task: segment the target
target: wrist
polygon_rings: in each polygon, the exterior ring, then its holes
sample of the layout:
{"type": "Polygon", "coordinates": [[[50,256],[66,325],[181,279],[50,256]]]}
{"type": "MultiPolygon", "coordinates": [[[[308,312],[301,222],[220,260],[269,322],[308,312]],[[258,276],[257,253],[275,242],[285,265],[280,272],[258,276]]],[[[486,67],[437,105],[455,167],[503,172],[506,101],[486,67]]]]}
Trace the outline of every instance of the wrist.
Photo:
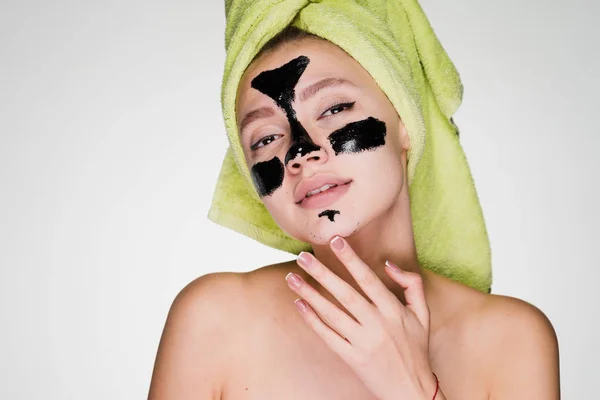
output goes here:
{"type": "Polygon", "coordinates": [[[418,391],[420,395],[419,398],[426,400],[446,400],[443,396],[439,387],[439,381],[435,373],[431,372],[425,374],[421,376],[421,379],[419,379],[419,386],[418,391]]]}

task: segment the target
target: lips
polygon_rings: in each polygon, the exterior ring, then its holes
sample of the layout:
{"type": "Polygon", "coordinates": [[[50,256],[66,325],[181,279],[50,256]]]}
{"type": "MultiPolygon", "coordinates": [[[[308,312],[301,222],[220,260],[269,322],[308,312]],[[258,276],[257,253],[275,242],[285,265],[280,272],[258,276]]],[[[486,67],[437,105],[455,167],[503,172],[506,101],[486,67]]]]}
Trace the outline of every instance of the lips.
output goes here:
{"type": "Polygon", "coordinates": [[[338,192],[340,187],[348,184],[353,180],[346,178],[341,178],[331,174],[319,174],[310,178],[302,180],[296,187],[294,194],[294,200],[296,204],[300,204],[309,199],[318,197],[322,197],[329,192],[338,192]],[[323,187],[325,185],[334,185],[337,187],[333,187],[319,193],[313,194],[307,198],[307,194],[323,187]]]}

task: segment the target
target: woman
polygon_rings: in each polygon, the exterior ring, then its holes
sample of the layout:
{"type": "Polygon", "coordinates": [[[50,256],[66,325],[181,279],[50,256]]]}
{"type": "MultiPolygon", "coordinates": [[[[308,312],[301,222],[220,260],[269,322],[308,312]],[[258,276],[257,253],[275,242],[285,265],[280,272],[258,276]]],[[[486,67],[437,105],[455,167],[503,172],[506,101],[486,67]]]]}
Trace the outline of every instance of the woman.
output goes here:
{"type": "Polygon", "coordinates": [[[352,56],[331,42],[289,26],[263,47],[243,73],[236,92],[235,115],[244,161],[263,205],[281,230],[296,240],[311,244],[312,252],[301,252],[297,260],[264,267],[244,274],[218,273],[205,275],[192,282],[175,298],[161,340],[149,395],[150,399],[439,399],[559,399],[557,339],[551,325],[542,312],[522,300],[486,293],[419,265],[409,193],[409,153],[412,135],[394,106],[370,74],[352,56]]]}

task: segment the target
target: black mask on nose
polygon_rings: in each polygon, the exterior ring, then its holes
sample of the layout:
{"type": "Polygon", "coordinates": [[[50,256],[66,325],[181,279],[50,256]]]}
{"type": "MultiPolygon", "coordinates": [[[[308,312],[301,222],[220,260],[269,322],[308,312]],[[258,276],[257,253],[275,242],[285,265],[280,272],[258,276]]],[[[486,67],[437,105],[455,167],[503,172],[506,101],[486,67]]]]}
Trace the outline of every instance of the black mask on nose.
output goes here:
{"type": "Polygon", "coordinates": [[[314,143],[301,123],[297,120],[296,113],[291,104],[295,99],[295,87],[310,61],[307,56],[299,56],[282,66],[276,69],[263,72],[252,80],[251,86],[274,100],[278,106],[284,110],[290,126],[292,142],[290,148],[286,154],[284,162],[286,166],[291,161],[298,157],[302,157],[311,152],[320,150],[320,147],[314,143]]]}

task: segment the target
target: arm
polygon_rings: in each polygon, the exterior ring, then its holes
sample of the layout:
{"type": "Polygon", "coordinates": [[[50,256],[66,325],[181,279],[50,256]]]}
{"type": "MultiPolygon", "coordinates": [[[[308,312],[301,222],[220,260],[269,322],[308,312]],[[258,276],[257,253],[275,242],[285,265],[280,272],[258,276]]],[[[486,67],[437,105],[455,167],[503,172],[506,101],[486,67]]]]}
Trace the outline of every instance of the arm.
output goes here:
{"type": "Polygon", "coordinates": [[[492,307],[495,315],[494,321],[499,333],[494,348],[491,375],[490,400],[558,400],[560,397],[558,344],[556,334],[548,318],[538,309],[532,305],[523,301],[509,297],[499,296],[492,307]]]}
{"type": "Polygon", "coordinates": [[[223,380],[226,369],[227,350],[230,333],[235,332],[230,326],[233,320],[235,293],[239,293],[239,280],[235,274],[227,273],[213,273],[202,276],[189,284],[177,295],[170,309],[159,345],[148,396],[149,400],[175,399],[216,400],[220,399],[223,380]]]}

